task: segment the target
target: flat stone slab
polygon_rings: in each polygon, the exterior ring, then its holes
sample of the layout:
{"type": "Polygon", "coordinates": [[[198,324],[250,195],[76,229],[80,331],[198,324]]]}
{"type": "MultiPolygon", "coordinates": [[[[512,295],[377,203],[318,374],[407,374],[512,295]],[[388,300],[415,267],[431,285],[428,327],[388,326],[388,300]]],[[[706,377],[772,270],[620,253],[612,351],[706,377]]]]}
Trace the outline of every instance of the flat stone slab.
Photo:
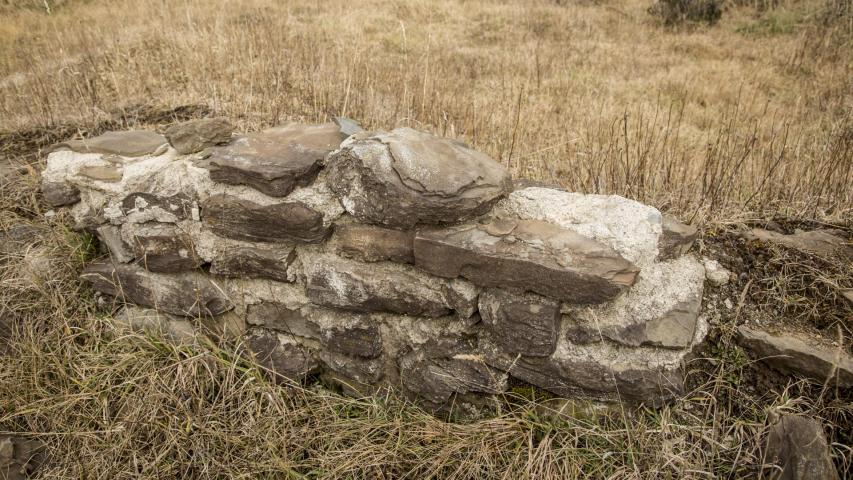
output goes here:
{"type": "Polygon", "coordinates": [[[820,383],[830,380],[831,384],[846,387],[853,387],[853,358],[844,347],[830,347],[800,332],[781,330],[767,330],[757,327],[742,325],[738,327],[738,342],[753,353],[755,357],[770,366],[783,372],[800,375],[820,383]]]}
{"type": "Polygon", "coordinates": [[[317,243],[323,241],[330,233],[329,227],[324,226],[323,215],[301,202],[293,201],[269,205],[260,205],[251,201],[224,194],[210,196],[202,205],[202,221],[214,233],[223,237],[246,241],[269,242],[295,241],[309,243],[317,243]]]}
{"type": "Polygon", "coordinates": [[[413,248],[414,232],[396,230],[369,225],[357,224],[346,224],[335,227],[336,252],[340,255],[368,262],[387,261],[392,261],[400,263],[414,263],[414,252],[413,248]]]}
{"type": "Polygon", "coordinates": [[[779,415],[773,412],[777,417],[770,426],[766,441],[764,456],[764,461],[775,466],[767,469],[767,478],[776,478],[786,480],[839,480],[838,473],[833,463],[828,443],[821,424],[818,420],[793,414],[785,414],[779,415]]]}
{"type": "Polygon", "coordinates": [[[830,229],[819,229],[810,231],[796,230],[794,234],[789,235],[762,229],[753,229],[741,235],[745,238],[751,240],[758,240],[795,249],[802,251],[820,255],[853,259],[853,245],[841,236],[842,232],[830,229]]]}
{"type": "Polygon", "coordinates": [[[92,284],[94,289],[124,301],[151,308],[174,315],[194,317],[204,317],[218,315],[234,308],[231,302],[216,284],[207,277],[198,273],[168,274],[160,274],[149,272],[139,266],[102,262],[88,265],[81,275],[81,279],[92,284]]]}
{"type": "Polygon", "coordinates": [[[477,290],[465,282],[452,282],[431,277],[411,267],[393,264],[368,264],[330,255],[323,255],[303,259],[307,296],[314,304],[363,312],[386,312],[433,317],[440,317],[455,311],[464,318],[470,317],[476,310],[477,290]]]}
{"type": "Polygon", "coordinates": [[[668,260],[680,257],[688,252],[699,235],[698,229],[693,226],[685,224],[679,221],[671,215],[663,215],[662,230],[658,247],[659,253],[658,260],[668,260]]]}
{"type": "Polygon", "coordinates": [[[165,132],[165,136],[173,147],[182,155],[195,153],[211,147],[229,142],[234,128],[228,121],[222,118],[207,118],[186,121],[172,125],[165,132]]]}
{"type": "Polygon", "coordinates": [[[288,380],[297,382],[306,376],[319,370],[319,363],[310,350],[283,335],[273,332],[258,330],[252,330],[245,337],[245,346],[255,357],[259,364],[269,370],[277,381],[288,380]]]}
{"type": "Polygon", "coordinates": [[[451,223],[472,218],[485,212],[511,188],[510,176],[502,166],[487,156],[453,141],[408,128],[399,128],[387,133],[380,133],[370,136],[366,133],[353,135],[330,157],[328,182],[348,212],[364,222],[396,227],[409,228],[417,224],[438,224],[451,223]]]}
{"type": "Polygon", "coordinates": [[[164,136],[150,131],[132,130],[130,131],[108,131],[101,135],[87,139],[66,141],[53,146],[51,150],[68,149],[81,153],[111,154],[126,157],[138,157],[155,153],[161,147],[168,143],[164,136]]]}
{"type": "Polygon", "coordinates": [[[417,232],[414,244],[416,265],[431,274],[447,278],[464,277],[480,287],[507,287],[530,291],[559,300],[575,303],[589,304],[600,303],[613,299],[635,283],[639,269],[608,246],[576,233],[543,221],[503,219],[484,224],[469,224],[437,229],[422,229],[417,232]]]}
{"type": "Polygon", "coordinates": [[[270,196],[279,197],[286,196],[297,187],[310,184],[315,178],[322,167],[326,155],[338,147],[344,138],[337,126],[332,124],[320,125],[291,124],[286,126],[267,130],[261,133],[246,135],[235,140],[228,146],[213,149],[212,154],[201,164],[210,170],[211,179],[216,182],[232,185],[246,185],[270,196]]]}
{"type": "Polygon", "coordinates": [[[491,334],[491,338],[507,352],[528,356],[549,356],[555,351],[560,323],[560,307],[558,302],[533,294],[521,294],[499,289],[488,289],[479,296],[479,311],[484,324],[491,334]]]}

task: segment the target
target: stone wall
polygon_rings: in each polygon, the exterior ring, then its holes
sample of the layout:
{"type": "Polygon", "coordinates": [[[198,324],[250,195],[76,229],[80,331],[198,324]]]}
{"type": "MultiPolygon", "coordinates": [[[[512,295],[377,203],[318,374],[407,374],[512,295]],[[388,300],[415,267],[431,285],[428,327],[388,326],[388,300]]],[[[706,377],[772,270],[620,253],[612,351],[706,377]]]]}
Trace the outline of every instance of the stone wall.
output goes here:
{"type": "Polygon", "coordinates": [[[321,125],[292,124],[236,137],[223,119],[205,119],[174,125],[162,135],[144,131],[116,132],[57,145],[49,155],[43,178],[43,195],[52,205],[69,207],[78,228],[96,232],[111,258],[89,265],[81,276],[97,290],[124,305],[116,318],[136,328],[158,328],[178,341],[192,341],[201,327],[239,334],[258,360],[282,377],[297,379],[317,373],[359,395],[391,386],[437,410],[453,402],[484,401],[507,390],[513,381],[523,381],[559,395],[662,404],[683,390],[683,361],[708,330],[700,314],[705,269],[688,251],[696,230],[662,216],[657,209],[617,196],[585,195],[511,178],[500,164],[460,142],[404,128],[369,134],[347,119],[321,125]]]}

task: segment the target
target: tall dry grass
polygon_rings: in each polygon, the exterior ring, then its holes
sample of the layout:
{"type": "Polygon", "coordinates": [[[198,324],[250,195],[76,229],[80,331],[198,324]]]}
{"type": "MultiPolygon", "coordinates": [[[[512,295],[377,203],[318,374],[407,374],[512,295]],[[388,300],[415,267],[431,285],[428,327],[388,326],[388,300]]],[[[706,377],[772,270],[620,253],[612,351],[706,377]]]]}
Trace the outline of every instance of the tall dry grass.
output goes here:
{"type": "Polygon", "coordinates": [[[323,121],[334,115],[351,116],[373,129],[407,125],[465,138],[504,163],[514,175],[532,177],[580,191],[623,194],[696,220],[730,218],[750,212],[847,220],[853,203],[853,82],[853,35],[849,11],[820,16],[844,3],[833,0],[787,1],[771,11],[733,6],[716,28],[665,29],[647,14],[648,0],[588,2],[453,0],[274,1],[270,0],[110,1],[8,1],[0,27],[0,131],[71,124],[82,132],[142,104],[171,107],[201,103],[249,130],[290,120],[323,121]]]}

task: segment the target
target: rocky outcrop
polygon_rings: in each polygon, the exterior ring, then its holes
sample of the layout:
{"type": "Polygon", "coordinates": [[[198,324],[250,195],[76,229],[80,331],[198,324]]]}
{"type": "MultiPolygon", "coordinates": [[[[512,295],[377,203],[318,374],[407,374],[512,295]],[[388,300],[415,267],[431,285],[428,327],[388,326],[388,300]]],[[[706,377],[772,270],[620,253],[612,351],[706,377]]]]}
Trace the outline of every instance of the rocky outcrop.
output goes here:
{"type": "Polygon", "coordinates": [[[511,188],[510,177],[503,167],[487,156],[452,141],[407,128],[400,128],[387,133],[356,135],[348,140],[329,159],[329,185],[340,198],[347,211],[363,222],[402,228],[410,228],[418,224],[433,224],[452,223],[471,218],[484,213],[511,188]]]}
{"type": "Polygon", "coordinates": [[[464,277],[480,287],[511,287],[533,292],[567,302],[580,303],[600,303],[614,298],[635,283],[639,269],[610,248],[591,239],[543,221],[506,219],[483,224],[468,224],[437,229],[421,229],[415,235],[414,248],[416,265],[434,275],[447,278],[464,277]]]}
{"type": "Polygon", "coordinates": [[[58,204],[67,204],[76,224],[95,232],[113,258],[86,266],[82,276],[106,300],[121,306],[118,323],[180,343],[195,341],[203,335],[240,335],[247,350],[278,382],[315,376],[360,396],[395,387],[433,409],[451,409],[462,403],[485,403],[506,391],[511,382],[526,382],[556,394],[661,405],[683,392],[684,360],[707,333],[707,323],[700,312],[706,269],[688,250],[696,232],[661,216],[656,209],[622,197],[578,194],[529,182],[512,182],[501,165],[462,143],[405,128],[370,134],[345,118],[331,125],[292,124],[231,138],[230,125],[208,119],[173,126],[166,132],[173,149],[154,133],[146,147],[136,140],[125,148],[113,140],[99,142],[100,151],[61,149],[50,154],[44,174],[44,193],[58,204]]]}
{"type": "Polygon", "coordinates": [[[828,381],[843,387],[853,387],[853,357],[842,347],[831,347],[822,344],[815,339],[800,332],[778,329],[764,329],[742,324],[738,329],[738,339],[740,344],[752,352],[755,357],[770,366],[784,372],[803,376],[819,383],[828,381]]]}

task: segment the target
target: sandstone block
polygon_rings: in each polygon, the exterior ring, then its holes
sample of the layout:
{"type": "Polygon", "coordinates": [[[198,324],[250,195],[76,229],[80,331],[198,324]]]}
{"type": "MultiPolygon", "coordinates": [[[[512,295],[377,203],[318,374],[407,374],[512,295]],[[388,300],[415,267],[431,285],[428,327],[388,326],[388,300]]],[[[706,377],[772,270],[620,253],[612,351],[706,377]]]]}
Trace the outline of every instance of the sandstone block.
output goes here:
{"type": "Polygon", "coordinates": [[[80,278],[92,284],[94,289],[122,300],[142,306],[154,308],[165,313],[194,317],[213,316],[223,313],[233,308],[231,301],[223,293],[222,289],[204,275],[197,273],[169,274],[160,274],[149,272],[135,265],[115,264],[104,262],[87,265],[80,278]]]}
{"type": "Polygon", "coordinates": [[[182,155],[195,153],[210,147],[230,142],[232,132],[234,128],[225,118],[205,118],[191,120],[175,124],[169,127],[164,133],[170,144],[182,155]]]}
{"type": "Polygon", "coordinates": [[[323,241],[331,230],[323,224],[323,215],[300,202],[285,202],[266,206],[224,194],[210,196],[202,205],[202,220],[214,233],[223,237],[246,241],[269,242],[293,241],[315,243],[323,241]]]}
{"type": "Polygon", "coordinates": [[[336,231],[337,253],[344,256],[368,262],[374,262],[387,260],[402,263],[414,263],[414,256],[413,247],[414,233],[409,231],[401,231],[368,225],[354,224],[337,225],[336,231]]]}
{"type": "Polygon", "coordinates": [[[320,305],[364,312],[388,312],[420,316],[437,317],[446,315],[454,310],[466,319],[476,311],[476,291],[463,283],[449,282],[433,278],[411,267],[394,264],[367,264],[330,255],[322,255],[303,259],[306,278],[306,293],[311,301],[320,305]]]}
{"type": "Polygon", "coordinates": [[[639,269],[604,244],[570,231],[542,221],[504,219],[485,224],[471,224],[435,229],[423,229],[417,232],[414,243],[416,265],[434,275],[449,278],[462,276],[482,287],[506,287],[530,291],[556,299],[576,303],[600,303],[614,298],[635,283],[639,269]]]}
{"type": "Polygon", "coordinates": [[[347,140],[329,159],[328,183],[349,213],[364,222],[396,227],[409,228],[417,224],[431,224],[450,223],[472,218],[488,211],[495,202],[509,191],[511,184],[509,175],[502,166],[487,156],[452,141],[407,128],[400,128],[388,133],[379,133],[374,135],[358,134],[347,140]]]}
{"type": "Polygon", "coordinates": [[[558,302],[533,294],[521,294],[499,289],[488,289],[479,296],[479,312],[493,339],[507,352],[528,356],[549,356],[554,352],[559,328],[560,310],[558,302]]]}

